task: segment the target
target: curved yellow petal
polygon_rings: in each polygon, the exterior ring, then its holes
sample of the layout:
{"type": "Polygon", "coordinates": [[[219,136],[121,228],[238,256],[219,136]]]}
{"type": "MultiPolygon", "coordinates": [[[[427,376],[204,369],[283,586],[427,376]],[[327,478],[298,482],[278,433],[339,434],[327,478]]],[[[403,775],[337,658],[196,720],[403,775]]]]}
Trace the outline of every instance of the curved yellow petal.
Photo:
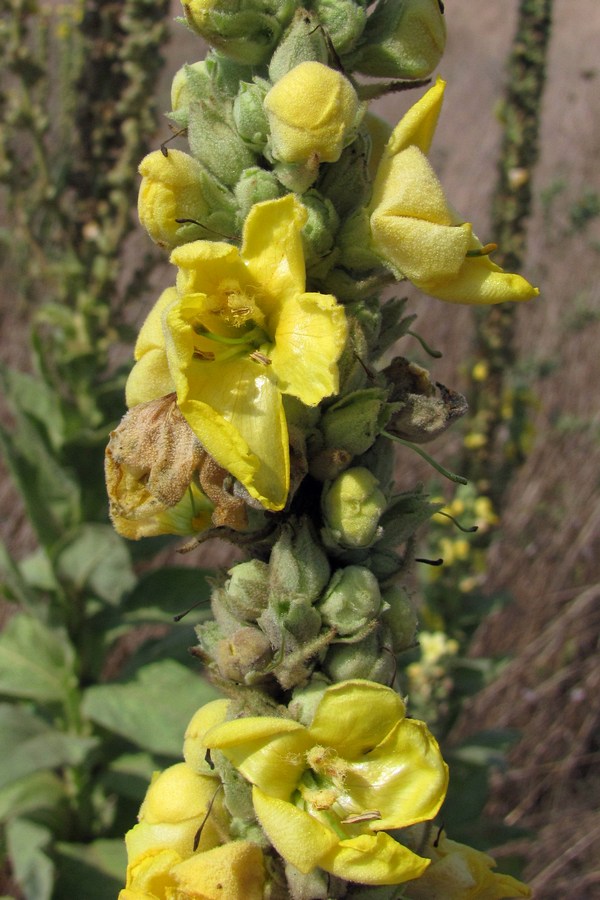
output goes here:
{"type": "Polygon", "coordinates": [[[295,198],[291,193],[281,199],[254,204],[245,222],[241,254],[251,275],[261,287],[260,307],[268,316],[279,310],[291,297],[304,291],[305,285],[305,262],[301,234],[301,230],[307,219],[307,211],[295,198]]]}
{"type": "Polygon", "coordinates": [[[358,759],[381,743],[404,716],[406,707],[396,692],[378,683],[357,679],[339,683],[327,688],[316,710],[314,718],[309,730],[315,742],[334,747],[340,756],[348,760],[358,759]]]}
{"type": "Polygon", "coordinates": [[[445,301],[464,304],[487,305],[510,301],[527,301],[540,294],[539,289],[533,286],[524,278],[517,274],[505,272],[485,256],[466,259],[456,278],[447,282],[433,279],[415,283],[423,292],[445,301]]]}
{"type": "Polygon", "coordinates": [[[369,822],[369,830],[380,831],[406,827],[415,823],[434,818],[442,804],[447,790],[448,780],[448,769],[441,755],[438,744],[422,721],[410,719],[405,719],[399,722],[383,743],[352,765],[345,784],[346,796],[339,799],[342,808],[376,809],[382,817],[369,822]]]}
{"type": "Polygon", "coordinates": [[[317,866],[322,866],[321,860],[338,845],[339,839],[334,832],[309,814],[285,801],[266,794],[255,786],[252,791],[254,808],[261,825],[273,845],[283,858],[305,875],[317,866]]]}
{"type": "Polygon", "coordinates": [[[248,780],[277,798],[287,799],[295,789],[302,772],[306,769],[305,752],[313,744],[306,729],[292,720],[270,717],[252,717],[224,723],[212,729],[205,737],[208,748],[220,750],[248,780]]]}
{"type": "Polygon", "coordinates": [[[320,294],[302,294],[289,299],[281,311],[278,320],[275,338],[275,345],[271,353],[272,366],[282,392],[296,397],[308,406],[315,406],[325,397],[337,392],[339,384],[338,362],[346,341],[348,328],[344,309],[333,296],[320,294]]]}
{"type": "Polygon", "coordinates": [[[169,287],[163,291],[145,320],[139,332],[134,349],[134,359],[139,360],[141,356],[150,350],[164,347],[163,315],[168,306],[179,298],[175,287],[169,287]]]}
{"type": "Polygon", "coordinates": [[[203,853],[197,854],[173,867],[172,874],[179,888],[182,892],[181,896],[192,898],[199,897],[203,900],[263,900],[266,875],[262,851],[257,845],[247,841],[232,841],[203,853]]]}
{"type": "Polygon", "coordinates": [[[167,890],[175,888],[175,881],[171,874],[172,867],[181,861],[181,857],[173,850],[167,849],[150,851],[133,860],[128,867],[126,889],[131,891],[136,899],[148,896],[152,898],[165,898],[167,890]]]}
{"type": "Polygon", "coordinates": [[[186,729],[184,737],[183,754],[186,763],[195,771],[205,775],[214,774],[205,758],[207,749],[204,739],[208,730],[225,721],[229,706],[229,700],[221,699],[210,702],[199,708],[190,721],[186,729]]]}
{"type": "Polygon", "coordinates": [[[438,77],[435,84],[410,108],[393,130],[384,152],[386,156],[395,155],[412,145],[416,146],[426,155],[429,151],[437,123],[442,107],[446,83],[442,78],[438,77]]]}
{"type": "Polygon", "coordinates": [[[406,847],[393,839],[390,835],[380,833],[376,835],[363,835],[342,841],[318,862],[320,867],[343,879],[364,884],[379,885],[399,884],[420,877],[431,862],[418,856],[406,847]]]}
{"type": "Polygon", "coordinates": [[[218,294],[224,280],[247,279],[247,272],[238,250],[235,246],[221,242],[199,240],[182,245],[175,249],[170,256],[171,263],[179,267],[177,278],[177,289],[180,296],[190,293],[218,294]]]}
{"type": "Polygon", "coordinates": [[[165,396],[175,391],[175,385],[170,372],[165,347],[150,349],[142,355],[133,367],[126,382],[125,395],[126,403],[128,408],[165,396]]]}

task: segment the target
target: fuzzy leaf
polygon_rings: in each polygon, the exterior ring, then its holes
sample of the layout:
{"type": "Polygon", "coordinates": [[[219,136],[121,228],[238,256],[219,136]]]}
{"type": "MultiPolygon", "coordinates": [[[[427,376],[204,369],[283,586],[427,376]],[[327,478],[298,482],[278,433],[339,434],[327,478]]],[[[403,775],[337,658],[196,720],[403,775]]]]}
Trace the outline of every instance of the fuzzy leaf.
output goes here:
{"type": "Polygon", "coordinates": [[[118,603],[124,593],[132,588],[137,581],[133,572],[127,546],[110,525],[98,523],[88,523],[81,526],[73,536],[63,543],[56,556],[55,566],[58,574],[78,592],[86,588],[104,600],[114,605],[118,603]]]}
{"type": "Polygon", "coordinates": [[[180,757],[185,728],[193,713],[202,705],[218,696],[216,690],[206,681],[175,660],[164,659],[139,671],[135,680],[124,684],[117,683],[92,687],[87,690],[83,704],[83,714],[101,726],[127,739],[137,746],[154,753],[175,757],[180,757]]]}
{"type": "Polygon", "coordinates": [[[50,900],[52,895],[55,875],[54,865],[45,853],[51,841],[51,833],[44,827],[24,819],[15,819],[6,825],[6,843],[13,874],[26,900],[50,900]]]}
{"type": "Polygon", "coordinates": [[[56,900],[64,900],[85,896],[85,900],[105,900],[116,897],[125,882],[126,857],[125,846],[123,840],[113,840],[101,839],[89,844],[61,843],[56,845],[55,854],[57,861],[58,876],[55,894],[56,900]]]}
{"type": "Polygon", "coordinates": [[[54,702],[64,702],[77,685],[77,679],[74,672],[75,656],[73,648],[64,632],[57,628],[51,629],[30,615],[20,614],[11,618],[0,636],[0,695],[32,699],[41,703],[54,702]]]}

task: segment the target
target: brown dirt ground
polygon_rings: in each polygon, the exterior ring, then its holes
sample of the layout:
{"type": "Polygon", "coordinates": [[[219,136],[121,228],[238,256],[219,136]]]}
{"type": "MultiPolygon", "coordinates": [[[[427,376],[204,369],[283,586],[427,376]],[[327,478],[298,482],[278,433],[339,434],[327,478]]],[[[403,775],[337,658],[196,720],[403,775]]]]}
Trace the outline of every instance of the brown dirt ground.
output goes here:
{"type": "MultiPolygon", "coordinates": [[[[494,726],[512,726],[523,732],[507,774],[497,775],[491,811],[507,822],[535,828],[535,838],[516,847],[527,859],[526,873],[538,900],[592,900],[600,897],[600,866],[597,848],[600,837],[600,672],[597,661],[600,618],[600,511],[598,453],[600,434],[600,402],[595,387],[600,381],[600,217],[576,231],[569,217],[589,192],[600,195],[600,133],[598,39],[600,35],[599,0],[556,0],[547,87],[543,100],[542,150],[534,181],[535,207],[530,226],[526,275],[543,289],[540,299],[518,310],[521,356],[530,370],[537,403],[534,412],[535,437],[531,454],[512,484],[502,528],[490,554],[488,589],[509,589],[515,601],[481,628],[476,644],[480,652],[511,655],[512,659],[497,682],[476,699],[464,715],[458,733],[494,726]]],[[[473,0],[447,0],[448,47],[440,72],[448,80],[447,99],[431,157],[454,205],[472,220],[479,236],[488,240],[488,213],[500,135],[494,110],[502,94],[505,61],[514,29],[518,0],[482,4],[473,0]]],[[[433,371],[438,379],[460,390],[472,335],[470,311],[424,298],[414,294],[419,331],[446,354],[433,371]]],[[[28,529],[9,489],[3,484],[1,534],[18,554],[29,545],[28,529]]],[[[192,37],[176,25],[169,53],[170,70],[201,57],[192,37]]],[[[14,362],[24,358],[13,340],[21,319],[5,295],[0,313],[7,358],[14,362]]],[[[394,122],[414,99],[405,95],[386,100],[382,111],[394,122]]],[[[450,458],[458,443],[451,435],[433,446],[440,458],[450,458]]],[[[204,548],[204,560],[219,564],[225,558],[221,547],[204,548]]]]}

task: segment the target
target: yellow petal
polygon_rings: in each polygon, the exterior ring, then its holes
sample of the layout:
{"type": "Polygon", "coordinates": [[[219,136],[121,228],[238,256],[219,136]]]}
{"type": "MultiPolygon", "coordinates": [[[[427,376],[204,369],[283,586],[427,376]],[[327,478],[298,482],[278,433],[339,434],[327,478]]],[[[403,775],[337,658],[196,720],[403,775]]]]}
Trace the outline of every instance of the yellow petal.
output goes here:
{"type": "Polygon", "coordinates": [[[347,323],[344,309],[333,296],[320,294],[304,294],[291,297],[281,311],[277,325],[274,348],[271,352],[273,370],[277,377],[280,390],[284,393],[293,395],[309,406],[315,406],[325,397],[337,392],[339,383],[337,362],[343,350],[347,336],[347,323]]]}
{"type": "Polygon", "coordinates": [[[220,750],[248,780],[273,796],[287,800],[295,789],[302,772],[306,769],[305,752],[313,744],[306,729],[294,720],[271,717],[248,717],[224,723],[210,730],[205,738],[208,748],[220,750]]]}
{"type": "Polygon", "coordinates": [[[320,867],[343,879],[364,884],[378,885],[397,884],[420,877],[429,864],[429,860],[419,857],[406,847],[393,839],[390,835],[380,833],[376,835],[361,835],[355,838],[342,841],[319,862],[320,867]]]}
{"type": "Polygon", "coordinates": [[[384,152],[386,156],[392,156],[412,145],[416,146],[426,155],[429,151],[442,106],[446,82],[438,76],[435,84],[426,92],[424,96],[411,107],[394,129],[389,139],[384,152]]]}
{"type": "Polygon", "coordinates": [[[127,871],[127,880],[126,889],[134,892],[133,897],[143,897],[147,895],[153,898],[165,898],[167,889],[175,887],[175,882],[171,874],[172,867],[181,861],[181,857],[172,849],[150,851],[133,860],[129,865],[127,871]]]}
{"type": "Polygon", "coordinates": [[[398,694],[393,690],[382,685],[364,680],[351,680],[334,685],[326,690],[318,706],[309,730],[314,742],[334,747],[340,756],[348,760],[359,759],[383,741],[404,716],[405,706],[398,694]]]}
{"type": "Polygon", "coordinates": [[[204,739],[208,730],[225,721],[229,706],[229,700],[222,699],[213,701],[204,705],[194,714],[187,727],[184,737],[183,754],[185,761],[194,771],[207,775],[213,774],[205,758],[207,749],[204,739]]]}
{"type": "Polygon", "coordinates": [[[149,350],[164,348],[165,342],[163,327],[163,314],[169,305],[177,300],[178,296],[176,288],[170,287],[163,291],[145,320],[141,328],[136,341],[134,352],[134,357],[137,361],[149,350]]]}
{"type": "Polygon", "coordinates": [[[260,307],[269,317],[286,303],[289,298],[304,291],[305,285],[305,263],[301,235],[301,230],[307,219],[307,211],[295,198],[293,194],[289,194],[281,199],[255,204],[248,215],[244,227],[243,244],[241,254],[251,275],[261,287],[260,307]]]}
{"type": "Polygon", "coordinates": [[[334,832],[309,814],[285,801],[268,795],[255,786],[252,793],[255,811],[262,827],[273,845],[283,858],[305,875],[317,866],[321,866],[321,860],[339,843],[339,839],[334,832]]]}
{"type": "Polygon", "coordinates": [[[423,722],[404,718],[394,729],[387,738],[372,751],[352,765],[346,786],[348,803],[344,803],[344,797],[340,798],[340,804],[349,808],[377,809],[382,817],[369,823],[369,830],[380,831],[406,827],[417,822],[431,819],[437,814],[446,794],[448,782],[448,769],[441,755],[438,744],[423,722]]]}
{"type": "Polygon", "coordinates": [[[414,281],[422,291],[444,301],[464,304],[487,305],[510,301],[527,301],[539,295],[539,289],[531,285],[526,279],[519,275],[505,272],[486,256],[465,259],[460,271],[454,280],[447,281],[425,280],[421,283],[414,281]]]}
{"type": "Polygon", "coordinates": [[[127,408],[166,396],[175,390],[174,381],[170,373],[166,352],[164,348],[156,348],[146,351],[134,366],[128,377],[125,391],[127,408]]]}
{"type": "Polygon", "coordinates": [[[264,900],[265,870],[262,851],[257,845],[246,841],[234,841],[193,856],[173,868],[172,873],[183,896],[205,900],[264,900]]]}

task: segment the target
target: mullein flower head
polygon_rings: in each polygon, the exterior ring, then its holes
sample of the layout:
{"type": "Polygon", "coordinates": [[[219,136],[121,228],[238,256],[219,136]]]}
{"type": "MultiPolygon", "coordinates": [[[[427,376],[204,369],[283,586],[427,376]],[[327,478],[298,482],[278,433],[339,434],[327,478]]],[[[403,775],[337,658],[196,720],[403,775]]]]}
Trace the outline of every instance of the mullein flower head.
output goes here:
{"type": "Polygon", "coordinates": [[[254,206],[246,222],[241,252],[226,243],[197,241],[176,249],[171,260],[179,269],[176,298],[171,304],[163,296],[142,330],[136,349],[137,363],[130,376],[127,393],[130,405],[148,400],[157,388],[161,395],[175,389],[179,408],[207,452],[245,487],[249,494],[267,509],[282,509],[287,500],[290,480],[289,439],[281,395],[290,394],[311,407],[338,390],[337,362],[345,344],[347,329],[344,311],[333,296],[306,292],[301,230],[307,216],[292,195],[254,206]]]}
{"type": "Polygon", "coordinates": [[[438,812],[447,788],[447,771],[436,742],[423,723],[405,717],[405,705],[393,689],[366,681],[356,680],[334,685],[324,692],[309,728],[289,719],[264,716],[224,721],[227,711],[221,700],[214,716],[205,717],[215,723],[202,734],[197,731],[195,756],[219,750],[252,786],[253,807],[264,832],[284,860],[306,875],[317,867],[349,881],[375,885],[398,884],[420,876],[429,863],[390,836],[387,831],[431,819],[438,812]]]}

